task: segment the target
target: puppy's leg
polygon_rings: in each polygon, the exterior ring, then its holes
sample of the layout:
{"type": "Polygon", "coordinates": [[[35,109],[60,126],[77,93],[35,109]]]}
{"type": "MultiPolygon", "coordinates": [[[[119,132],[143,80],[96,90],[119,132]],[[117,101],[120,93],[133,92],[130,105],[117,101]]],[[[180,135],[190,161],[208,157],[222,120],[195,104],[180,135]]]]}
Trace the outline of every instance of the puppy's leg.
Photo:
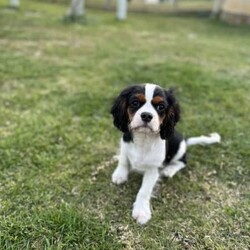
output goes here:
{"type": "Polygon", "coordinates": [[[162,170],[161,174],[164,176],[172,178],[177,172],[186,166],[186,153],[187,145],[184,139],[180,144],[178,150],[168,165],[162,170]]]}
{"type": "Polygon", "coordinates": [[[118,166],[117,167],[113,173],[112,176],[112,182],[116,184],[121,184],[127,181],[129,172],[129,162],[126,154],[123,149],[124,148],[121,148],[121,152],[119,156],[118,166]]]}
{"type": "Polygon", "coordinates": [[[177,162],[172,162],[166,167],[162,170],[161,174],[165,176],[165,177],[169,177],[171,178],[180,170],[185,167],[185,163],[180,161],[175,161],[177,162]]]}
{"type": "Polygon", "coordinates": [[[144,175],[143,178],[142,185],[137,195],[136,200],[133,206],[132,217],[140,224],[144,224],[151,218],[150,201],[151,195],[154,187],[159,177],[159,173],[158,169],[154,169],[150,170],[147,170],[144,175]]]}

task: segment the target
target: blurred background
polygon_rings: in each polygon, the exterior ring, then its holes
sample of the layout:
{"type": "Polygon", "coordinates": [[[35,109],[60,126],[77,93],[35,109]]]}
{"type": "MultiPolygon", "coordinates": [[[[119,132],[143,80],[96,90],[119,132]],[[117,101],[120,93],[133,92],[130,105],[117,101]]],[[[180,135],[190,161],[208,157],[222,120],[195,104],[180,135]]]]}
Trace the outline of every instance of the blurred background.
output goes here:
{"type": "Polygon", "coordinates": [[[0,0],[0,249],[200,249],[249,249],[250,241],[250,171],[250,132],[249,128],[250,58],[249,0],[173,0],[169,1],[147,0],[40,0],[0,0]],[[111,175],[116,165],[113,157],[117,152],[121,133],[114,128],[112,118],[109,112],[114,98],[130,83],[155,82],[165,88],[174,87],[181,106],[182,117],[177,127],[186,137],[208,134],[215,131],[222,135],[222,143],[208,147],[193,147],[188,150],[188,166],[172,179],[163,180],[156,191],[155,197],[152,201],[153,217],[148,225],[140,228],[131,218],[131,207],[141,182],[141,176],[132,174],[128,183],[120,187],[111,184],[111,175]]]}
{"type": "MultiPolygon", "coordinates": [[[[154,13],[169,14],[173,13],[177,14],[188,14],[194,13],[207,14],[209,13],[222,19],[232,23],[250,23],[249,19],[250,11],[250,5],[249,0],[126,0],[71,0],[70,9],[69,7],[68,14],[70,16],[83,16],[85,13],[85,6],[87,7],[100,9],[107,10],[117,10],[117,15],[118,19],[125,19],[127,11],[135,12],[140,13],[154,13]]],[[[9,7],[19,8],[21,0],[9,0],[9,7]]],[[[55,3],[60,4],[68,4],[69,0],[46,0],[41,2],[55,3]]]]}

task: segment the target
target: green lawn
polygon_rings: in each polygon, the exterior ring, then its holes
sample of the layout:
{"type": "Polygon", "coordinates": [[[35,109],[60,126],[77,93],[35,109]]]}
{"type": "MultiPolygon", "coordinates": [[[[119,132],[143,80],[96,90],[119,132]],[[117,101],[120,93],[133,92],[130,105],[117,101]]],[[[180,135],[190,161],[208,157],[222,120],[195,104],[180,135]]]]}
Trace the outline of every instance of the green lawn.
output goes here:
{"type": "Polygon", "coordinates": [[[167,250],[178,249],[249,249],[250,241],[250,128],[250,38],[249,27],[234,27],[206,18],[187,18],[130,14],[128,21],[121,23],[115,21],[114,13],[87,10],[87,24],[71,24],[61,21],[67,6],[23,0],[21,9],[17,11],[6,8],[7,1],[0,0],[0,249],[163,249],[167,250]],[[120,134],[113,126],[109,111],[112,101],[122,88],[133,82],[155,82],[167,87],[176,86],[182,109],[182,120],[177,127],[187,136],[206,134],[216,131],[222,135],[222,144],[206,147],[189,148],[188,167],[172,179],[163,181],[156,191],[156,198],[152,199],[153,218],[146,226],[138,226],[131,217],[131,208],[142,178],[134,173],[126,185],[118,186],[111,184],[110,177],[116,165],[111,159],[117,150],[120,134]]]}

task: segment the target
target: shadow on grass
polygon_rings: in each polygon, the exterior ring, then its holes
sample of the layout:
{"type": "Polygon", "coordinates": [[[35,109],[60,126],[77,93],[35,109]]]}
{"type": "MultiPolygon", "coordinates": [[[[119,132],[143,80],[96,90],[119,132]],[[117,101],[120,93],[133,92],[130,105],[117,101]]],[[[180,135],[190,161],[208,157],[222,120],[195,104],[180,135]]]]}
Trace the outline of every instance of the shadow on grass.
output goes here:
{"type": "Polygon", "coordinates": [[[62,20],[64,24],[68,24],[68,25],[72,24],[76,24],[87,25],[88,23],[88,18],[87,20],[86,16],[74,16],[72,15],[70,16],[67,15],[63,17],[62,20]]]}

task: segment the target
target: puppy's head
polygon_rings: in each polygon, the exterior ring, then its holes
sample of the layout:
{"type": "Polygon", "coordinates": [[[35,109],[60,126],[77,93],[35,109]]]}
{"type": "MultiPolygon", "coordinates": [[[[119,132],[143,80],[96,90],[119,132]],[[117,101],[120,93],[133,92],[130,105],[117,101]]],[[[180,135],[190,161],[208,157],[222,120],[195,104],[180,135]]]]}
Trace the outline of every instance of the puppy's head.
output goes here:
{"type": "Polygon", "coordinates": [[[111,112],[114,118],[114,125],[124,133],[131,131],[134,133],[148,133],[157,134],[159,133],[162,139],[166,139],[173,133],[175,125],[179,121],[180,115],[179,106],[171,90],[166,90],[155,84],[144,84],[142,85],[135,85],[127,88],[122,91],[115,101],[111,109],[111,112]]]}

